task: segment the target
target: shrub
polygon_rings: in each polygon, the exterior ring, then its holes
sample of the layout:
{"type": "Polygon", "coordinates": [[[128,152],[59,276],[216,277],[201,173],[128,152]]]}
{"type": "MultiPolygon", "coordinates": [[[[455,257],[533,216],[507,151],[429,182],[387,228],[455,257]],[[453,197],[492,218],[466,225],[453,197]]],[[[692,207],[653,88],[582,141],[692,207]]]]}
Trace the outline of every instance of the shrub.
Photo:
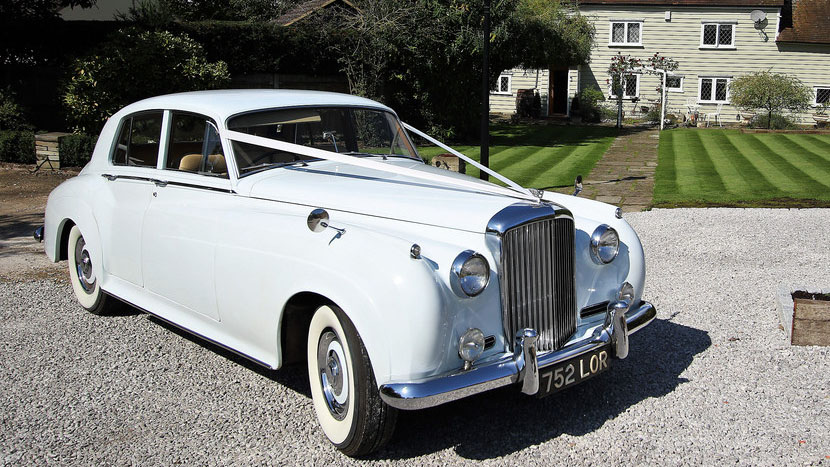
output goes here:
{"type": "Polygon", "coordinates": [[[539,93],[531,90],[519,90],[517,97],[517,114],[522,118],[531,118],[538,119],[541,114],[541,101],[539,93]]]}
{"type": "Polygon", "coordinates": [[[749,124],[749,128],[760,128],[784,130],[797,128],[794,122],[786,116],[779,114],[773,114],[769,115],[754,115],[749,124]]]}
{"type": "Polygon", "coordinates": [[[93,134],[99,132],[107,118],[125,105],[144,98],[168,93],[221,87],[229,82],[228,65],[220,61],[211,63],[207,61],[203,47],[186,35],[175,35],[166,31],[139,31],[132,29],[125,29],[117,32],[89,56],[76,60],[72,68],[72,75],[65,89],[63,99],[67,109],[68,119],[76,130],[93,134]]]}
{"type": "Polygon", "coordinates": [[[661,107],[658,105],[652,105],[649,109],[645,116],[646,121],[651,122],[655,122],[659,123],[661,119],[661,107]]]}
{"type": "Polygon", "coordinates": [[[579,97],[579,112],[584,122],[597,123],[601,121],[603,117],[602,108],[600,102],[604,100],[604,94],[597,87],[593,86],[584,88],[578,97],[579,97]]]}
{"type": "Polygon", "coordinates": [[[25,163],[29,164],[35,162],[35,155],[34,134],[30,131],[6,130],[0,132],[0,161],[7,162],[25,163]]]}
{"type": "Polygon", "coordinates": [[[28,129],[22,110],[14,98],[14,94],[9,91],[4,91],[0,90],[0,130],[17,130],[28,129]]]}
{"type": "Polygon", "coordinates": [[[59,144],[60,160],[61,166],[72,167],[81,167],[87,164],[91,158],[91,156],[97,141],[97,137],[85,134],[70,134],[59,139],[59,144]]]}

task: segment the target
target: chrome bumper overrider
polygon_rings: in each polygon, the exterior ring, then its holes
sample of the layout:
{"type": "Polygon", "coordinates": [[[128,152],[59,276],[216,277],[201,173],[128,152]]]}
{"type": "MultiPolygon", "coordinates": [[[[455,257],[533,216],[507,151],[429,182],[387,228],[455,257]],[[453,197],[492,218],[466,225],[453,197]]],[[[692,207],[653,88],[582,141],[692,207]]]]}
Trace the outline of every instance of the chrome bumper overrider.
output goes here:
{"type": "Polygon", "coordinates": [[[537,332],[531,328],[517,332],[513,355],[507,355],[495,361],[481,364],[468,369],[415,381],[388,383],[380,387],[381,398],[389,405],[401,409],[411,410],[427,408],[507,385],[522,383],[522,392],[535,395],[539,387],[539,369],[585,354],[610,344],[612,353],[619,358],[625,358],[628,353],[628,336],[650,323],[656,317],[656,310],[652,304],[643,301],[638,305],[629,308],[624,302],[613,302],[609,305],[604,325],[588,338],[568,345],[559,350],[539,355],[536,351],[537,332]]]}

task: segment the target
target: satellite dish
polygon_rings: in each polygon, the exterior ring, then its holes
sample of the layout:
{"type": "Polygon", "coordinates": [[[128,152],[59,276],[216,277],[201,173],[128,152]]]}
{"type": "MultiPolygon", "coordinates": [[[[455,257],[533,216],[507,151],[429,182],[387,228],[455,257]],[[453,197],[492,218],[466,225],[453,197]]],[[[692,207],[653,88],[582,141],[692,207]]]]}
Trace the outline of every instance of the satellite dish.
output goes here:
{"type": "Polygon", "coordinates": [[[765,12],[761,10],[753,10],[750,14],[752,20],[755,24],[759,24],[765,20],[767,16],[765,12]]]}

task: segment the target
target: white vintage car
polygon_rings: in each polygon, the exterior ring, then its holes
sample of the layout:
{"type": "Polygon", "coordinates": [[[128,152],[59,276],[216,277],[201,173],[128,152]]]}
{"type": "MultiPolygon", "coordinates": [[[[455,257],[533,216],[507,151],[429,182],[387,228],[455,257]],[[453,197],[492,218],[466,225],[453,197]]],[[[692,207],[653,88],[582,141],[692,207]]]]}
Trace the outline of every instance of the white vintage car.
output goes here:
{"type": "Polygon", "coordinates": [[[79,175],[56,188],[49,197],[42,236],[47,254],[53,261],[68,260],[73,291],[83,308],[100,315],[123,301],[274,370],[287,363],[307,361],[313,405],[325,435],[340,450],[355,457],[379,448],[391,437],[398,409],[427,408],[502,386],[517,385],[526,394],[545,396],[603,372],[628,353],[628,336],[655,318],[655,307],[641,299],[645,279],[644,256],[640,241],[616,207],[572,196],[526,189],[488,170],[505,187],[432,167],[421,160],[409,134],[418,134],[481,169],[479,165],[402,122],[390,108],[367,99],[333,93],[271,90],[233,90],[185,93],[150,98],[125,107],[106,122],[90,162],[79,175]]]}

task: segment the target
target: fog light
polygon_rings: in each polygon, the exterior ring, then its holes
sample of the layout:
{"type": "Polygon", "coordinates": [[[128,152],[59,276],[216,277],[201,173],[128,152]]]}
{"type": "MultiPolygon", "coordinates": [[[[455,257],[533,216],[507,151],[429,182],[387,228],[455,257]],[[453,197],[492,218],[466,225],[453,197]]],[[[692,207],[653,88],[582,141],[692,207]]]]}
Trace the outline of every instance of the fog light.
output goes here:
{"type": "Polygon", "coordinates": [[[485,344],[485,337],[482,331],[477,328],[472,328],[465,332],[461,337],[459,341],[459,355],[465,362],[465,369],[468,369],[471,365],[483,352],[485,344]]]}
{"type": "Polygon", "coordinates": [[[619,290],[617,300],[624,301],[629,304],[629,306],[633,305],[634,297],[634,289],[632,285],[628,282],[624,282],[621,286],[619,290]]]}

